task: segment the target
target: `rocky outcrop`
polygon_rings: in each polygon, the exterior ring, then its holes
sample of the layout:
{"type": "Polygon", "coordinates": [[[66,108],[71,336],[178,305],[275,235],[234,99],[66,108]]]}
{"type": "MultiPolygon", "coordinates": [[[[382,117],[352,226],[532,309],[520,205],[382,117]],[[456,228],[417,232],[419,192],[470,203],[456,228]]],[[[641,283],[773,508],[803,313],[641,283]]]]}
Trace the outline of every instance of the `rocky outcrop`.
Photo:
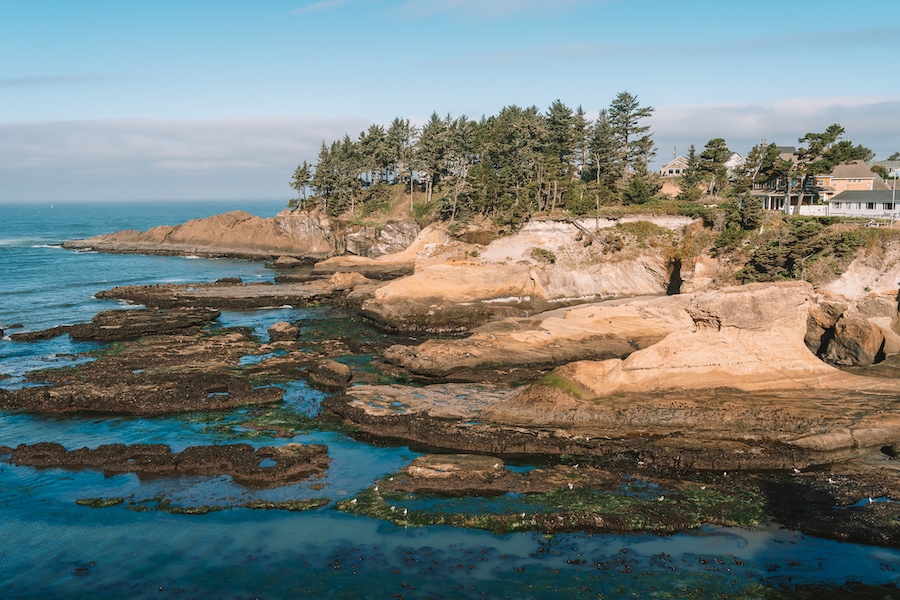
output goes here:
{"type": "Polygon", "coordinates": [[[364,257],[375,257],[397,253],[404,250],[414,243],[420,231],[418,224],[412,220],[404,220],[400,221],[390,221],[379,227],[369,225],[349,227],[346,234],[346,252],[353,255],[364,257]]]}
{"type": "Polygon", "coordinates": [[[867,366],[879,361],[884,357],[885,336],[880,328],[866,319],[849,317],[843,317],[835,324],[833,334],[823,354],[823,359],[831,364],[846,366],[867,366]]]}
{"type": "Polygon", "coordinates": [[[279,321],[270,326],[267,331],[269,336],[270,342],[292,342],[297,340],[300,330],[296,325],[283,321],[279,321]]]}
{"type": "Polygon", "coordinates": [[[275,387],[255,387],[237,369],[243,356],[255,353],[260,345],[247,333],[224,330],[189,334],[181,333],[143,337],[133,341],[122,342],[115,352],[102,353],[96,361],[65,369],[54,369],[28,374],[29,381],[45,384],[10,391],[0,390],[0,408],[50,414],[85,412],[130,415],[150,415],[219,410],[248,405],[269,404],[282,400],[283,389],[275,387]]]}
{"type": "Polygon", "coordinates": [[[248,258],[261,260],[290,259],[312,262],[349,251],[371,256],[400,251],[414,240],[418,231],[416,223],[410,220],[390,222],[380,228],[364,227],[350,233],[344,232],[344,226],[336,223],[319,211],[294,211],[286,210],[271,218],[262,218],[243,211],[234,211],[201,219],[196,219],[177,226],[159,226],[144,232],[132,230],[121,231],[82,240],[69,240],[62,247],[73,249],[92,249],[101,252],[248,258]]]}
{"type": "Polygon", "coordinates": [[[58,326],[42,331],[17,333],[10,336],[13,341],[32,341],[67,334],[74,340],[86,340],[104,342],[128,340],[148,335],[170,334],[191,328],[205,325],[219,317],[219,311],[212,309],[191,307],[168,310],[151,309],[145,310],[114,310],[101,312],[94,316],[90,323],[58,326]]]}
{"type": "Polygon", "coordinates": [[[510,318],[478,327],[468,338],[453,340],[430,340],[418,346],[393,346],[385,351],[384,359],[417,374],[459,381],[468,381],[530,378],[546,369],[578,360],[598,360],[610,358],[624,358],[636,350],[655,344],[674,331],[688,326],[690,321],[685,311],[672,309],[681,303],[681,298],[656,297],[595,303],[541,313],[529,318],[510,318]]]}
{"type": "Polygon", "coordinates": [[[555,221],[531,221],[515,235],[496,240],[486,247],[460,244],[446,246],[443,253],[415,261],[415,272],[412,276],[392,281],[376,290],[372,298],[362,304],[364,314],[390,328],[439,332],[464,331],[491,320],[513,316],[524,316],[559,306],[612,297],[665,293],[668,288],[670,273],[668,258],[659,250],[648,249],[632,253],[610,252],[599,244],[575,243],[576,239],[583,239],[585,233],[571,223],[555,221]]]}
{"type": "Polygon", "coordinates": [[[678,468],[717,469],[805,468],[880,449],[900,441],[900,418],[894,409],[900,385],[893,380],[855,376],[826,365],[809,351],[804,342],[814,294],[809,284],[759,284],[657,300],[659,310],[681,315],[670,322],[680,326],[659,342],[622,359],[574,362],[558,368],[538,382],[513,390],[490,386],[443,385],[412,389],[399,386],[359,386],[347,389],[345,401],[329,401],[330,409],[366,431],[464,451],[507,454],[552,453],[599,455],[633,452],[678,468]]]}
{"type": "Polygon", "coordinates": [[[193,446],[175,454],[164,444],[140,444],[130,445],[118,444],[102,445],[95,449],[84,448],[68,451],[59,443],[43,442],[30,445],[22,444],[11,450],[8,462],[15,465],[43,468],[60,468],[73,470],[94,469],[109,473],[134,473],[140,476],[198,475],[212,477],[226,475],[241,485],[260,487],[272,487],[284,485],[325,473],[330,460],[325,445],[287,444],[283,446],[254,448],[248,444],[193,446]]]}

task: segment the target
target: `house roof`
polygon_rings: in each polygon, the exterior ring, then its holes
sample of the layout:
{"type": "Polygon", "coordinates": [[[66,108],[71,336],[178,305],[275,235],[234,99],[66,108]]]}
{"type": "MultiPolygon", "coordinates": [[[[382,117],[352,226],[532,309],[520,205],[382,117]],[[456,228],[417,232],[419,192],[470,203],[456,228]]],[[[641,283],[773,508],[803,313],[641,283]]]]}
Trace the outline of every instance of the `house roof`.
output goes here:
{"type": "Polygon", "coordinates": [[[847,190],[836,195],[827,200],[828,203],[835,202],[890,202],[895,201],[899,198],[892,198],[893,190],[847,190]]]}
{"type": "Polygon", "coordinates": [[[687,166],[687,159],[682,156],[678,156],[661,168],[664,170],[671,167],[680,166],[687,166]]]}
{"type": "Polygon", "coordinates": [[[844,163],[836,165],[830,174],[832,178],[845,179],[871,179],[877,177],[870,169],[863,160],[857,160],[850,163],[844,163]]]}

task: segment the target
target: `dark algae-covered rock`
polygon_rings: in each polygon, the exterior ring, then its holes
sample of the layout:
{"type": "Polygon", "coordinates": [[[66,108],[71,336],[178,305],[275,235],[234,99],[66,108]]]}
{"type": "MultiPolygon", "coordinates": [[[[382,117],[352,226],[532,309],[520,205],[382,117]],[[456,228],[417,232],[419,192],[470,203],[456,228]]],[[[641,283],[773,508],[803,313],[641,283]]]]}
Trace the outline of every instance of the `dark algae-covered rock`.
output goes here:
{"type": "Polygon", "coordinates": [[[31,445],[21,444],[10,452],[8,462],[16,465],[42,468],[93,469],[109,473],[134,473],[143,477],[185,475],[213,476],[228,475],[238,484],[257,487],[274,487],[324,474],[330,461],[326,447],[318,444],[304,445],[294,443],[281,446],[269,446],[256,449],[247,444],[192,446],[174,454],[167,445],[159,444],[119,444],[101,445],[95,449],[83,448],[68,451],[59,443],[43,442],[31,445]]]}

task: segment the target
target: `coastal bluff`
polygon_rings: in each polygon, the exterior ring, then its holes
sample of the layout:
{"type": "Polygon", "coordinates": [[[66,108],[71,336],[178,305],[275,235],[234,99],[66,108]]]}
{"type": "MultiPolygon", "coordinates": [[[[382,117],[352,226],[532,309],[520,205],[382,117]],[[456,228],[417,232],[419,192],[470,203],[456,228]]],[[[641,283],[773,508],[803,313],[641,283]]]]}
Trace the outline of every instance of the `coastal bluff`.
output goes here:
{"type": "Polygon", "coordinates": [[[146,231],[126,230],[79,240],[70,240],[63,243],[63,248],[116,253],[160,255],[183,255],[207,257],[226,257],[256,260],[271,260],[284,255],[308,262],[313,262],[348,252],[368,256],[376,256],[397,252],[409,246],[420,231],[414,220],[389,221],[380,228],[347,225],[330,219],[320,211],[297,211],[285,210],[270,218],[255,216],[247,212],[238,210],[199,219],[193,219],[182,224],[157,226],[146,231]]]}

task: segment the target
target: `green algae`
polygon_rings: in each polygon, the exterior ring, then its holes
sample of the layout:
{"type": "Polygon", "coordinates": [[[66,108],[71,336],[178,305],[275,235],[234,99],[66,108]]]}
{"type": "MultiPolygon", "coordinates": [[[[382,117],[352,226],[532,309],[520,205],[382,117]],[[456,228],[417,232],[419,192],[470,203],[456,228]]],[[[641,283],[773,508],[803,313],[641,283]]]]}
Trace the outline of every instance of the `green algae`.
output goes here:
{"type": "Polygon", "coordinates": [[[121,497],[110,497],[108,498],[97,497],[93,498],[82,498],[75,501],[78,506],[86,506],[92,508],[105,508],[120,505],[126,501],[121,497]]]}
{"type": "Polygon", "coordinates": [[[728,492],[690,483],[684,490],[666,493],[650,485],[647,490],[633,489],[629,492],[574,488],[562,488],[543,493],[526,494],[522,512],[481,512],[474,514],[460,512],[417,510],[404,505],[412,501],[430,497],[406,493],[380,493],[375,486],[365,490],[352,499],[339,501],[334,508],[345,512],[386,520],[399,526],[412,527],[439,525],[487,530],[496,533],[530,530],[550,532],[582,530],[628,532],[674,533],[698,528],[704,524],[748,527],[758,525],[765,513],[765,500],[752,492],[737,490],[728,492]]]}
{"type": "Polygon", "coordinates": [[[282,510],[294,512],[300,512],[317,509],[326,505],[331,501],[327,498],[313,498],[304,500],[272,501],[253,501],[243,504],[241,507],[256,510],[282,510]]]}

